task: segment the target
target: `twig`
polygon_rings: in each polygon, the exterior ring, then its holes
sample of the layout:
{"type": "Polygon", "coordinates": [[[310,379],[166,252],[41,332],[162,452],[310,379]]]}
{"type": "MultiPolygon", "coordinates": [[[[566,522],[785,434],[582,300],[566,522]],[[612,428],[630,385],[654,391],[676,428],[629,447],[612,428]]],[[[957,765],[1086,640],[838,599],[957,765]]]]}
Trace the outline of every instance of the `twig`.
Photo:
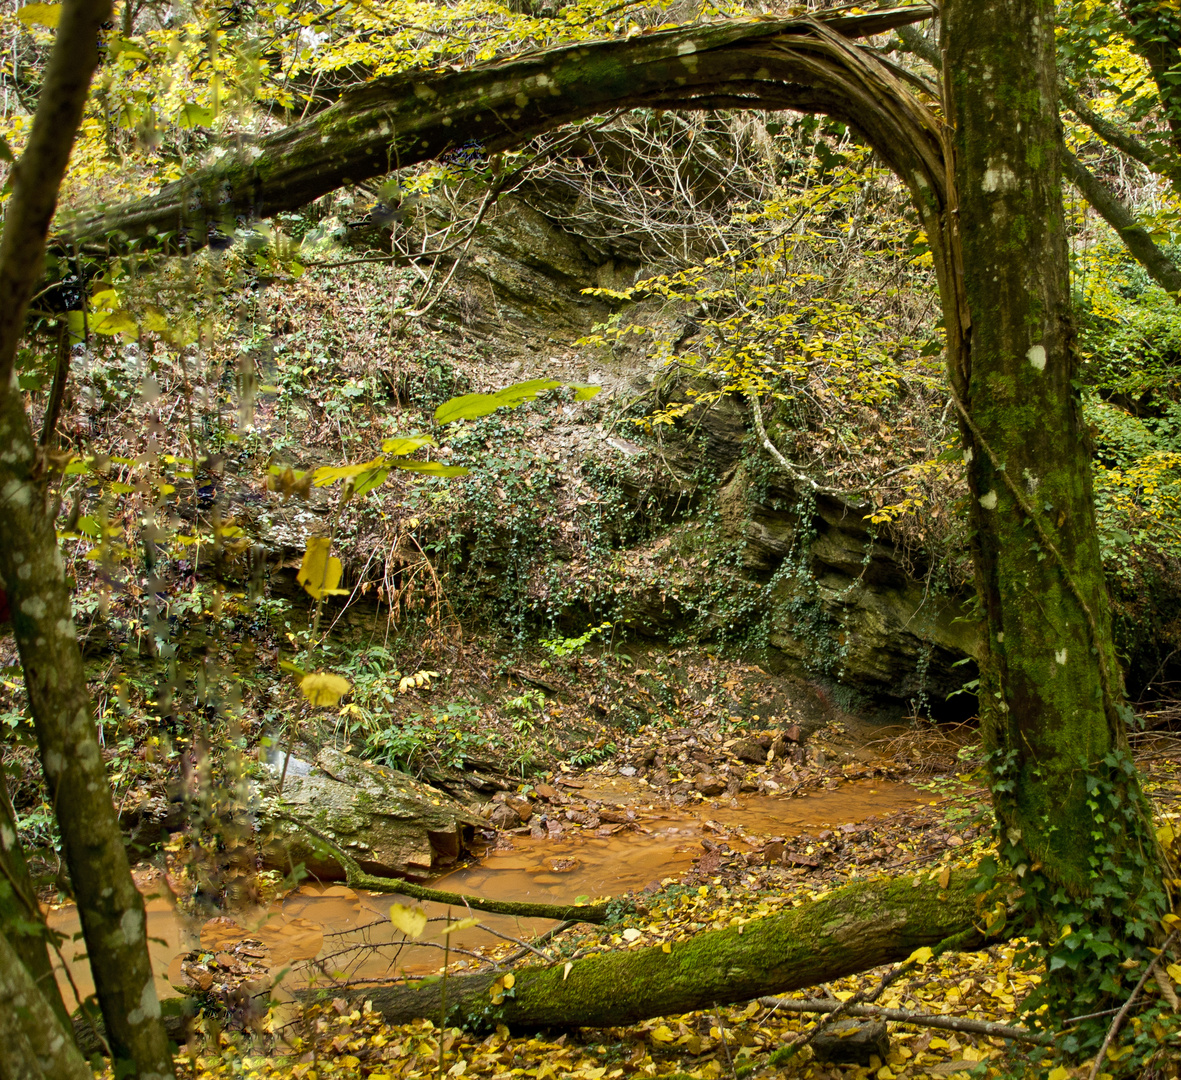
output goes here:
{"type": "Polygon", "coordinates": [[[1178,935],[1178,931],[1174,930],[1165,941],[1160,950],[1152,959],[1129,996],[1112,1021],[1089,1074],[1088,1080],[1097,1080],[1109,1047],[1118,1033],[1130,1009],[1159,962],[1178,935]]]}
{"type": "Polygon", "coordinates": [[[997,1023],[944,1015],[934,1015],[862,1004],[854,1005],[833,1000],[815,999],[798,1000],[773,997],[762,997],[757,1000],[762,1006],[798,1013],[832,1013],[844,1003],[847,1015],[875,1018],[922,1027],[934,1028],[1047,1045],[1052,1043],[1052,1035],[997,1023]]]}
{"type": "MultiPolygon", "coordinates": [[[[504,940],[509,941],[521,947],[521,950],[533,953],[548,963],[553,963],[553,958],[532,944],[510,935],[496,930],[482,923],[481,927],[484,931],[504,940]]],[[[566,925],[574,925],[567,921],[566,925]]]]}
{"type": "Polygon", "coordinates": [[[716,1001],[713,1006],[715,1019],[718,1027],[719,1037],[730,1073],[733,1080],[738,1080],[737,1074],[729,1049],[721,1016],[716,1001]]]}
{"type": "MultiPolygon", "coordinates": [[[[539,946],[546,943],[577,924],[573,919],[562,922],[534,939],[533,945],[539,946]]],[[[498,963],[506,965],[522,958],[530,947],[526,946],[504,958],[498,963]]],[[[489,929],[486,925],[483,929],[489,929]]]]}
{"type": "Polygon", "coordinates": [[[800,1034],[781,1051],[781,1062],[789,1059],[804,1046],[812,1042],[821,1031],[842,1015],[851,1014],[853,1009],[862,1003],[875,1001],[888,986],[894,982],[905,972],[910,970],[914,965],[913,960],[907,960],[887,972],[873,989],[860,991],[845,1002],[834,1002],[833,1008],[823,1011],[827,1013],[809,1030],[800,1034]]]}

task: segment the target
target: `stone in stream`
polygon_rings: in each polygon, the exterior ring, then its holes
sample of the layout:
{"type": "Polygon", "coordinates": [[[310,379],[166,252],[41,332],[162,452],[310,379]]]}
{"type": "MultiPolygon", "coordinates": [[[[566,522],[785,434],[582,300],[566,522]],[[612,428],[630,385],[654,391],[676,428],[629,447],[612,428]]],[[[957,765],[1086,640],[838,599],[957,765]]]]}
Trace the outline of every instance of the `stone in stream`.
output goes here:
{"type": "Polygon", "coordinates": [[[890,1051],[890,1044],[885,1021],[862,1022],[848,1019],[836,1022],[816,1035],[811,1044],[816,1056],[823,1061],[871,1065],[874,1055],[883,1063],[890,1051]]]}
{"type": "Polygon", "coordinates": [[[273,765],[265,772],[257,812],[264,866],[286,870],[302,861],[311,876],[322,879],[341,879],[346,875],[336,860],[299,828],[304,822],[347,851],[365,871],[383,876],[424,877],[457,860],[474,828],[486,824],[470,810],[441,791],[396,770],[375,766],[325,747],[305,775],[287,773],[281,797],[277,794],[278,772],[273,765]]]}
{"type": "Polygon", "coordinates": [[[694,779],[694,788],[700,793],[708,797],[719,795],[726,791],[727,786],[724,780],[703,772],[694,779]]]}

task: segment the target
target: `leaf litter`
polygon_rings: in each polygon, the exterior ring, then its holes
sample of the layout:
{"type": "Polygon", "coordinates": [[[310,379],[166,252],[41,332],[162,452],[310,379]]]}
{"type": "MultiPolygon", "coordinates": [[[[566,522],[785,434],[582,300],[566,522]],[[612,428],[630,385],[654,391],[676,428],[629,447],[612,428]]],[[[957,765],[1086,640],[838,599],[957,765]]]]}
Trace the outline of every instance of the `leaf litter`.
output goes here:
{"type": "MultiPolygon", "coordinates": [[[[676,1016],[660,1017],[626,1027],[555,1032],[510,1032],[502,1024],[487,1034],[440,1027],[431,1018],[393,1027],[368,1005],[340,997],[301,1009],[274,1008],[250,1030],[232,1030],[206,1019],[177,1060],[178,1074],[186,1080],[364,1078],[368,1080],[411,1080],[430,1076],[591,1080],[656,1077],[698,1080],[798,1077],[808,1080],[889,1080],[906,1077],[988,1077],[1042,1075],[1058,1080],[1090,1075],[1090,1062],[1047,1069],[1029,1061],[1029,1046],[980,1035],[891,1022],[888,1051],[861,1064],[825,1061],[807,1044],[791,1061],[782,1062],[783,1048],[813,1027],[817,1019],[756,1001],[676,1016]]],[[[737,926],[790,906],[804,904],[853,879],[906,869],[942,880],[951,870],[975,863],[991,850],[985,794],[966,775],[943,780],[940,798],[872,820],[847,833],[832,829],[786,841],[747,837],[742,851],[711,841],[688,871],[637,897],[637,910],[612,927],[577,926],[563,935],[559,962],[594,952],[670,944],[709,929],[737,926]],[[821,855],[802,864],[782,856],[793,850],[821,855]],[[865,860],[868,848],[882,856],[865,860]]],[[[1020,1004],[1045,974],[1023,963],[1019,939],[971,953],[917,951],[904,976],[888,984],[873,1003],[879,1008],[1021,1025],[1020,1004]]],[[[1154,736],[1141,760],[1163,829],[1177,824],[1176,800],[1181,796],[1181,741],[1154,736]]],[[[879,969],[786,996],[800,1001],[819,997],[844,1002],[879,985],[887,969],[879,969]]],[[[1167,964],[1145,988],[1146,1001],[1176,1005],[1181,965],[1167,964]]],[[[821,783],[872,769],[832,764],[821,783]]],[[[507,943],[487,951],[490,958],[503,957],[514,948],[507,943]]],[[[892,745],[893,758],[906,760],[906,746],[892,745]]],[[[497,984],[511,986],[511,972],[497,984]]],[[[574,783],[590,783],[589,771],[574,783]]],[[[452,970],[474,963],[463,959],[452,970]]]]}

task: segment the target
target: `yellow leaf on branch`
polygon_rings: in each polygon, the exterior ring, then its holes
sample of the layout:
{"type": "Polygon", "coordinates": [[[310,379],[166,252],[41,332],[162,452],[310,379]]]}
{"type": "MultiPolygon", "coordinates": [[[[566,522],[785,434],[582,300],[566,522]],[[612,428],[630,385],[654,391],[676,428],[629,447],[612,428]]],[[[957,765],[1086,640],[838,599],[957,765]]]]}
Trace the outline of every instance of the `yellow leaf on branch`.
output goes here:
{"type": "Polygon", "coordinates": [[[344,591],[337,588],[342,577],[342,565],[339,559],[330,555],[331,540],[327,537],[309,537],[299,571],[296,579],[313,598],[318,599],[326,595],[339,595],[344,591]]]}

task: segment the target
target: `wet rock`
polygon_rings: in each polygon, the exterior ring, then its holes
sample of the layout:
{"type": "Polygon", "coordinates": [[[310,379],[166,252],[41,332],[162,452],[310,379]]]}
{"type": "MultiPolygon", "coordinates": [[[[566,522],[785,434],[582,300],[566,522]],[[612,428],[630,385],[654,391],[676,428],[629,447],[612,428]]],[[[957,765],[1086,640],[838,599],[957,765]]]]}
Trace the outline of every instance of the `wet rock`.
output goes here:
{"type": "Polygon", "coordinates": [[[726,791],[726,782],[718,777],[703,772],[695,778],[693,786],[699,792],[707,797],[719,795],[726,791]]]}
{"type": "Polygon", "coordinates": [[[523,823],[527,823],[530,819],[533,813],[533,806],[527,799],[509,796],[504,798],[504,803],[514,811],[523,823]]]}
{"type": "Polygon", "coordinates": [[[493,803],[487,819],[499,829],[505,830],[514,829],[521,825],[522,820],[514,808],[505,802],[493,803]]]}
{"type": "Polygon", "coordinates": [[[257,809],[264,866],[285,869],[302,862],[310,874],[321,879],[339,879],[346,876],[337,861],[299,827],[306,823],[344,849],[368,872],[387,876],[422,877],[457,860],[475,827],[484,824],[476,814],[441,791],[399,771],[373,766],[335,750],[324,748],[315,759],[316,768],[304,776],[287,774],[282,795],[277,795],[278,774],[272,767],[266,770],[257,809]]]}
{"type": "Polygon", "coordinates": [[[753,738],[746,738],[738,741],[731,749],[731,753],[741,761],[760,765],[766,763],[768,751],[766,747],[762,746],[758,740],[753,738]]]}
{"type": "Polygon", "coordinates": [[[885,1021],[861,1022],[849,1019],[836,1022],[815,1037],[811,1044],[816,1056],[822,1060],[839,1063],[851,1063],[869,1066],[874,1055],[881,1061],[885,1060],[891,1049],[885,1021]]]}

